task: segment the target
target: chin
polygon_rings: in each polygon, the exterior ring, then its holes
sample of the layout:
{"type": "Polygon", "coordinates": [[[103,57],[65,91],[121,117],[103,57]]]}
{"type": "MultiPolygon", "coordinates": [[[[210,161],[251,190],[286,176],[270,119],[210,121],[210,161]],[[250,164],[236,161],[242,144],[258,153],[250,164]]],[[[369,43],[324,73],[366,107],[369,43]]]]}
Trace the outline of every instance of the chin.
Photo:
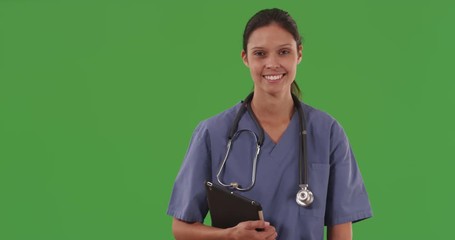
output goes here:
{"type": "Polygon", "coordinates": [[[255,90],[255,92],[259,91],[265,94],[270,95],[277,95],[286,94],[291,92],[290,88],[262,88],[264,89],[259,89],[255,90]]]}

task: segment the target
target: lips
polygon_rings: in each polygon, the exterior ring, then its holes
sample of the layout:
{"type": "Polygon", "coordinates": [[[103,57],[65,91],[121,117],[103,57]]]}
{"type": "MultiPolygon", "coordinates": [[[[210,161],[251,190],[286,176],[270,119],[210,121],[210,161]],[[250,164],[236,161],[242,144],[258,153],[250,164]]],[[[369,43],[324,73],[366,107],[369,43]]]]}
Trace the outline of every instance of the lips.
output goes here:
{"type": "Polygon", "coordinates": [[[277,81],[283,78],[286,74],[284,73],[282,74],[275,74],[267,75],[263,75],[264,78],[270,81],[277,81]]]}

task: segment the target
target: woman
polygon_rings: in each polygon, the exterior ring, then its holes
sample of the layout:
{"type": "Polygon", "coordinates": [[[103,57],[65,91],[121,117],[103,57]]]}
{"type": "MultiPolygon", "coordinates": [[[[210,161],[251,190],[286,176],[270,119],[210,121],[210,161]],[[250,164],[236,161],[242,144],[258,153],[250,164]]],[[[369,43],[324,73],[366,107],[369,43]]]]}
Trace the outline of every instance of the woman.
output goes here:
{"type": "Polygon", "coordinates": [[[194,132],[188,151],[176,180],[168,210],[168,214],[174,217],[173,230],[176,239],[313,239],[322,240],[324,225],[328,226],[328,239],[352,239],[352,223],[368,218],[372,216],[370,205],[358,167],[343,129],[332,117],[299,101],[300,91],[295,80],[297,66],[302,58],[302,45],[295,21],[286,12],[279,9],[266,9],[259,12],[250,19],[244,31],[242,57],[244,63],[249,68],[254,84],[254,91],[242,104],[238,104],[222,113],[200,123],[194,132]],[[208,209],[203,181],[225,183],[236,182],[245,188],[252,185],[251,189],[239,193],[260,202],[264,210],[264,221],[250,221],[241,223],[232,228],[222,229],[202,225],[208,209]],[[296,194],[299,190],[300,169],[299,160],[302,154],[300,149],[301,135],[301,119],[305,120],[306,134],[307,175],[301,179],[306,179],[314,198],[310,206],[302,206],[296,203],[296,194]],[[241,114],[237,127],[239,134],[233,143],[228,159],[224,165],[222,163],[226,155],[226,147],[229,133],[240,108],[248,108],[248,113],[241,114]],[[251,134],[258,136],[263,129],[265,136],[257,162],[257,168],[254,185],[251,179],[256,142],[251,138],[251,134]],[[256,231],[257,228],[264,228],[264,231],[256,231]],[[298,110],[303,109],[303,116],[298,110]],[[224,166],[221,172],[220,166],[224,166]]]}

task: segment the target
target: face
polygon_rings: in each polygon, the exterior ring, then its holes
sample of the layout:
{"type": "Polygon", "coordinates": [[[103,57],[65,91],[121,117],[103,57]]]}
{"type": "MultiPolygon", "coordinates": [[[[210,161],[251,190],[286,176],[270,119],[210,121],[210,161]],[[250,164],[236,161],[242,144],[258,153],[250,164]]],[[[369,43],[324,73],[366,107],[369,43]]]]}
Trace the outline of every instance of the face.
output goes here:
{"type": "Polygon", "coordinates": [[[272,24],[257,29],[252,32],[248,40],[246,54],[242,49],[242,59],[246,66],[250,69],[250,73],[254,83],[254,89],[255,93],[265,93],[273,95],[290,93],[291,85],[295,78],[296,74],[297,64],[300,63],[302,56],[302,46],[297,47],[296,42],[291,33],[276,24],[272,24]]]}

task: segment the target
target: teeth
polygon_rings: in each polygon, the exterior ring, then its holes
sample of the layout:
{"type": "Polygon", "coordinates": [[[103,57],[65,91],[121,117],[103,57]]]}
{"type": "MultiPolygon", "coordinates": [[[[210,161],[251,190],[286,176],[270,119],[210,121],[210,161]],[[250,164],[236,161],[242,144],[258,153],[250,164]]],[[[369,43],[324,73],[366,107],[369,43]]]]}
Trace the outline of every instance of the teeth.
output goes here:
{"type": "Polygon", "coordinates": [[[268,80],[272,80],[272,81],[281,79],[282,78],[284,74],[280,74],[282,75],[264,75],[264,79],[265,78],[268,80]]]}

